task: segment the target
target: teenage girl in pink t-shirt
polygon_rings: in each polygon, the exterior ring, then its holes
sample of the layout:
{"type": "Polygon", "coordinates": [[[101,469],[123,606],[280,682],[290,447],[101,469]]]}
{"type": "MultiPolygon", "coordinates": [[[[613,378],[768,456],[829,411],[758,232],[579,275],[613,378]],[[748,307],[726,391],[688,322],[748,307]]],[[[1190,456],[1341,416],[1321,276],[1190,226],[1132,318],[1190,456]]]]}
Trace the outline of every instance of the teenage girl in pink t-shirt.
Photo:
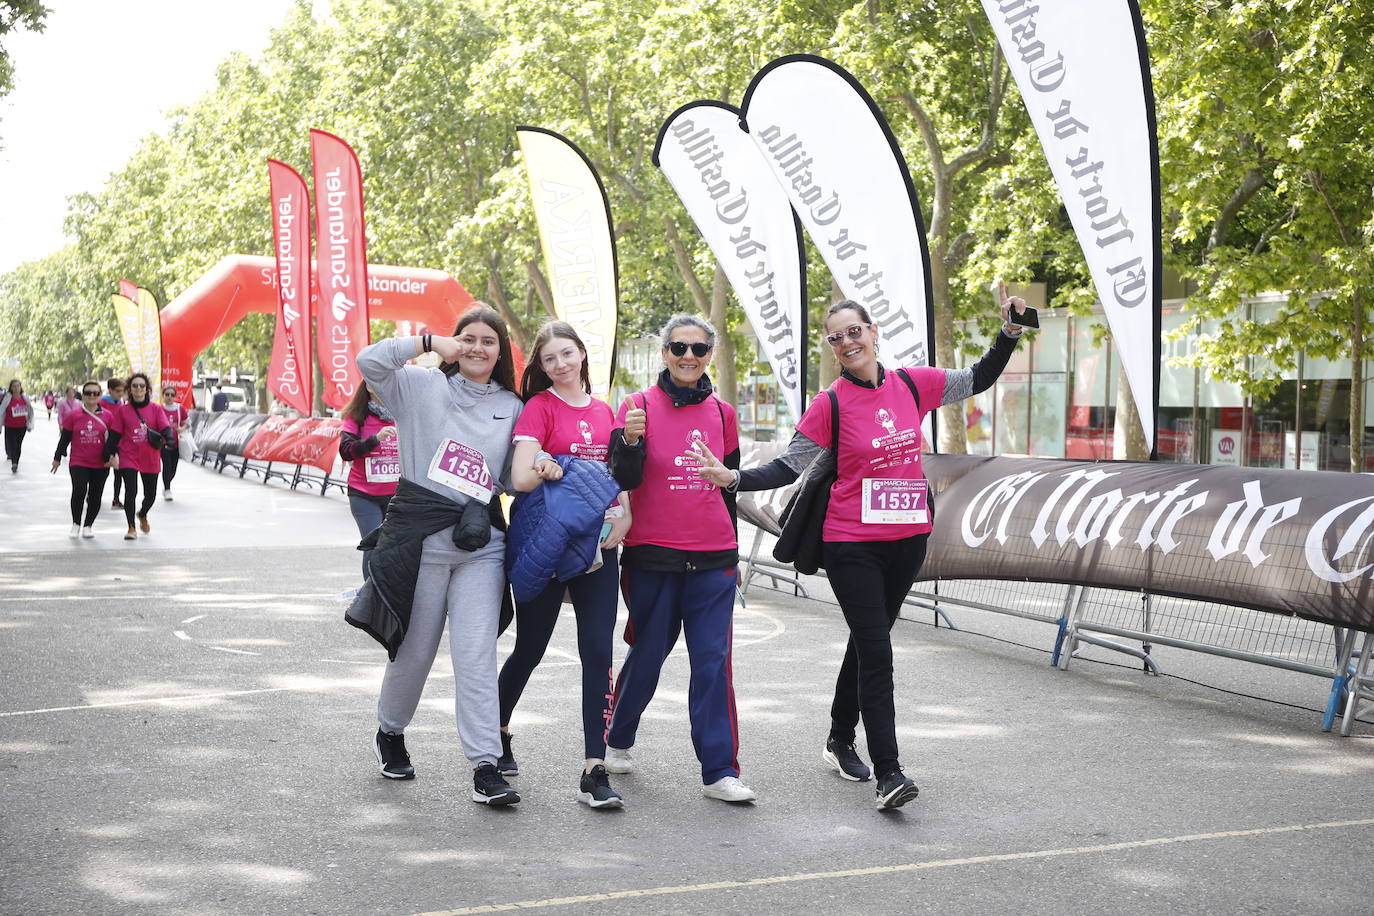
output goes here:
{"type": "Polygon", "coordinates": [[[917,785],[901,771],[896,737],[891,628],[923,562],[933,517],[921,464],[921,420],[940,405],[959,402],[990,387],[1007,363],[1021,332],[1008,318],[1008,309],[1025,310],[1023,299],[1003,299],[1003,330],[977,365],[964,370],[946,370],[924,366],[887,370],[878,360],[879,329],[863,306],[847,299],[831,306],[825,318],[825,338],[841,367],[841,377],[815,398],[801,419],[787,452],[767,465],[742,471],[731,470],[707,455],[701,475],[718,486],[748,491],[775,488],[791,482],[832,448],[832,397],[839,399],[838,474],[831,491],[823,532],[822,561],[851,632],[831,707],[831,729],[822,757],[846,779],[865,782],[871,774],[854,747],[856,726],[862,717],[877,779],[877,803],[880,808],[897,808],[918,796],[917,785]]]}
{"type": "Polygon", "coordinates": [[[692,738],[700,763],[704,796],[738,804],[753,801],[756,794],[739,779],[737,714],[731,673],[732,627],[738,554],[733,497],[698,478],[693,454],[711,452],[725,456],[727,466],[739,466],[738,424],[733,407],[717,398],[705,373],[715,347],[716,330],[696,315],[675,315],[667,322],[661,334],[664,368],[653,388],[634,394],[622,404],[612,441],[611,468],[617,480],[630,487],[634,523],[626,539],[623,559],[626,599],[630,618],[626,641],[634,639],[617,681],[613,715],[608,730],[606,767],[611,773],[633,771],[630,753],[642,714],[655,692],[661,667],[681,630],[686,631],[691,671],[688,704],[692,738]]]}
{"type": "Polygon", "coordinates": [[[108,415],[100,410],[101,387],[99,381],[89,380],[82,385],[82,407],[62,414],[60,422],[61,432],[52,463],[52,473],[56,473],[70,446],[69,470],[72,486],[70,506],[72,522],[70,537],[93,537],[92,525],[100,510],[105,483],[110,472],[110,461],[104,454],[108,431],[108,415]],[[82,515],[84,505],[84,524],[82,515]]]}
{"type": "MultiPolygon", "coordinates": [[[[601,566],[567,581],[553,577],[539,594],[527,601],[516,601],[516,643],[500,671],[499,688],[503,752],[497,766],[504,775],[519,774],[511,748],[510,720],[527,682],[543,656],[560,613],[565,592],[570,595],[576,620],[582,675],[582,718],[585,754],[576,798],[593,808],[619,808],[623,797],[610,786],[605,765],[605,729],[610,716],[612,649],[619,600],[617,547],[631,527],[628,497],[623,492],[605,517],[610,528],[602,541],[601,566]]],[[[592,396],[587,349],[573,327],[564,321],[550,321],[538,331],[522,380],[521,395],[526,404],[513,431],[512,479],[516,491],[532,492],[548,481],[560,481],[564,472],[554,457],[566,456],[605,465],[615,419],[608,403],[592,396]]]]}

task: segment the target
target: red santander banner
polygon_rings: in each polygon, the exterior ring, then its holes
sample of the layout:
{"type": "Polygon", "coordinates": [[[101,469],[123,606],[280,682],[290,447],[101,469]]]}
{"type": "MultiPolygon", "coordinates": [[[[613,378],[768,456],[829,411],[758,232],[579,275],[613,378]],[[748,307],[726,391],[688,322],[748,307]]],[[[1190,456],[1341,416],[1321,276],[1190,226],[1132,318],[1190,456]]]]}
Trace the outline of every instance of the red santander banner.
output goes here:
{"type": "Polygon", "coordinates": [[[313,368],[311,360],[311,298],[310,215],[308,190],[301,175],[284,162],[268,159],[272,219],[276,261],[277,312],[275,333],[267,384],[270,390],[284,403],[307,417],[313,412],[313,368]]]}
{"type": "Polygon", "coordinates": [[[256,460],[313,466],[327,473],[331,471],[337,457],[342,420],[334,418],[288,418],[275,416],[269,418],[260,425],[243,451],[244,457],[256,460]]]}
{"type": "Polygon", "coordinates": [[[317,318],[317,353],[324,384],[323,399],[329,407],[342,410],[361,382],[356,365],[357,353],[370,342],[366,246],[361,168],[349,144],[328,132],[311,129],[311,142],[316,212],[318,289],[320,294],[317,318]]]}

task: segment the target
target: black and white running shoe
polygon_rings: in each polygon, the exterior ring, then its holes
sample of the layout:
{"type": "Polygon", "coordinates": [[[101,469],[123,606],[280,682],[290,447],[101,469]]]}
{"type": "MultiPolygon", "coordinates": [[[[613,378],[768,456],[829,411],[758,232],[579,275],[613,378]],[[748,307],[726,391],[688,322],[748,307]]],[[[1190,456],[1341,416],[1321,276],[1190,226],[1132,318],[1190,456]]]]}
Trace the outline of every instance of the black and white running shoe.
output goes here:
{"type": "Polygon", "coordinates": [[[508,733],[502,732],[500,736],[502,744],[502,753],[497,762],[496,766],[501,775],[509,777],[519,775],[518,764],[513,756],[511,744],[512,736],[508,733]]]}
{"type": "Polygon", "coordinates": [[[492,806],[506,806],[516,804],[521,800],[520,795],[511,787],[493,764],[485,763],[474,770],[472,800],[475,802],[492,806]]]}
{"type": "Polygon", "coordinates": [[[605,766],[597,763],[590,772],[581,775],[577,800],[593,808],[623,808],[623,797],[610,786],[607,772],[605,766]]]}
{"type": "Polygon", "coordinates": [[[823,760],[828,763],[846,780],[862,782],[867,781],[871,778],[871,771],[859,756],[853,742],[842,743],[833,738],[828,738],[822,755],[823,760]]]}
{"type": "Polygon", "coordinates": [[[405,780],[414,778],[415,772],[406,749],[403,734],[391,735],[384,732],[379,728],[374,739],[374,753],[378,761],[382,775],[391,779],[405,780]]]}
{"type": "Polygon", "coordinates": [[[876,801],[878,809],[894,809],[900,807],[913,800],[918,796],[919,790],[914,781],[904,775],[899,768],[892,772],[879,778],[876,791],[876,801]]]}

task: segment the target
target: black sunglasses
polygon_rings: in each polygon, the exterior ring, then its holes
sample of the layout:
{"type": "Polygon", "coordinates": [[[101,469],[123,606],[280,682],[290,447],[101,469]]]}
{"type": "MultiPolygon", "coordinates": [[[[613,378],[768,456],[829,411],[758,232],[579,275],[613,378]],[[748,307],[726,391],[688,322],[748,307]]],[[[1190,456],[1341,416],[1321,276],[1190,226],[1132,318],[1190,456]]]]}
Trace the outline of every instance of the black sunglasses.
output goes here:
{"type": "Polygon", "coordinates": [[[867,324],[856,324],[850,326],[843,331],[825,335],[825,340],[832,346],[840,343],[847,337],[851,340],[858,340],[862,336],[864,327],[872,326],[867,324]]]}
{"type": "Polygon", "coordinates": [[[696,342],[689,345],[685,342],[681,341],[672,341],[667,345],[667,349],[675,356],[680,357],[684,356],[690,347],[692,354],[699,358],[705,357],[712,349],[711,345],[704,342],[696,342]]]}
{"type": "Polygon", "coordinates": [[[86,390],[82,391],[82,396],[98,397],[102,394],[100,390],[86,390]]]}

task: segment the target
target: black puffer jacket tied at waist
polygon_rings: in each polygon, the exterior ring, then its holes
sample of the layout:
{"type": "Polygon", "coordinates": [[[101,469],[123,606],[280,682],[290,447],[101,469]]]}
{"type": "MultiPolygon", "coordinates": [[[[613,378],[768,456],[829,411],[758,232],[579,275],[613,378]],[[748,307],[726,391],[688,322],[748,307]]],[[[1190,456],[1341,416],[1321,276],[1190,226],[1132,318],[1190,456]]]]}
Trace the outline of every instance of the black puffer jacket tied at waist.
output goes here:
{"type": "MultiPolygon", "coordinates": [[[[496,497],[487,506],[475,500],[459,503],[402,478],[388,508],[382,525],[362,540],[358,550],[372,550],[369,577],[345,614],[346,622],[367,632],[385,648],[393,661],[408,629],[425,537],[453,526],[453,542],[460,550],[471,551],[479,549],[490,541],[491,528],[506,531],[506,522],[496,497]]],[[[506,609],[503,605],[502,618],[506,619],[506,609]]]]}

